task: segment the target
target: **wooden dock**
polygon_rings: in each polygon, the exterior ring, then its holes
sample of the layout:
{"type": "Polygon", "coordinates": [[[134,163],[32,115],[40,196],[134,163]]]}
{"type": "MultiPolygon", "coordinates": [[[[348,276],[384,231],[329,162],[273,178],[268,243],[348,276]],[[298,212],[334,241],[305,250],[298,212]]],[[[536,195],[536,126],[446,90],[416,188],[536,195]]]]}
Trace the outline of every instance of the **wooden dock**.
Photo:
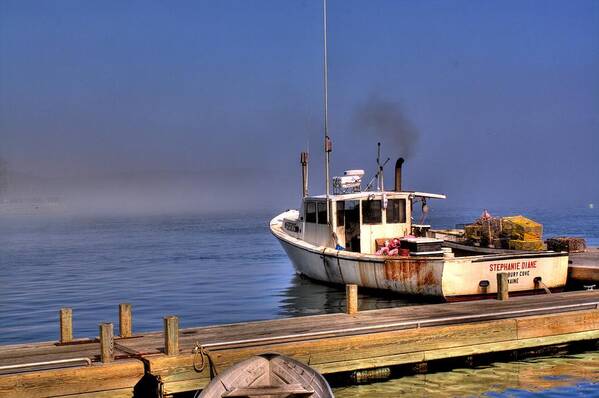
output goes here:
{"type": "Polygon", "coordinates": [[[165,318],[166,337],[163,332],[134,334],[130,337],[114,337],[113,345],[105,345],[104,362],[100,361],[101,346],[97,339],[74,340],[64,343],[51,342],[5,346],[0,346],[0,397],[62,397],[79,398],[102,397],[160,397],[200,389],[208,383],[213,375],[246,358],[259,353],[274,352],[295,358],[326,374],[387,366],[424,363],[435,360],[599,339],[599,291],[580,291],[564,293],[511,298],[505,301],[496,300],[415,306],[359,312],[350,315],[342,313],[176,330],[174,322],[165,318]]]}
{"type": "Polygon", "coordinates": [[[572,282],[577,282],[580,284],[586,284],[590,286],[594,284],[596,289],[599,289],[599,248],[588,248],[585,252],[579,253],[570,253],[569,257],[568,280],[572,282]]]}

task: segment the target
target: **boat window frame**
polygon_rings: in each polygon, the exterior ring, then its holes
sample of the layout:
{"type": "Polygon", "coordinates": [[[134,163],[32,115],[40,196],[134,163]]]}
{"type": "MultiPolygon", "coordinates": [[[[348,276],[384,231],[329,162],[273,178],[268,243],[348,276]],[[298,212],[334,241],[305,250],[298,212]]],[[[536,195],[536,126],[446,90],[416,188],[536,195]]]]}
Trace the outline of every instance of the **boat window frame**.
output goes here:
{"type": "Polygon", "coordinates": [[[385,212],[386,214],[386,224],[403,224],[407,222],[407,200],[404,198],[390,198],[387,203],[387,207],[385,212]],[[397,216],[397,221],[393,220],[390,216],[390,212],[393,208],[393,203],[399,203],[398,211],[397,216]],[[403,212],[402,209],[402,201],[403,203],[403,212]]]}
{"type": "Polygon", "coordinates": [[[362,202],[360,206],[361,208],[360,213],[361,211],[362,225],[379,225],[383,224],[383,216],[382,218],[383,210],[383,205],[381,199],[366,199],[359,202],[362,202]],[[379,207],[378,214],[378,218],[375,218],[373,223],[372,218],[371,219],[372,214],[366,214],[367,211],[371,212],[370,204],[378,201],[379,207]]]}
{"type": "Polygon", "coordinates": [[[317,209],[316,202],[314,201],[306,201],[305,204],[305,222],[307,223],[316,224],[317,222],[317,209]],[[310,206],[313,206],[313,212],[310,212],[310,206]]]}
{"type": "Polygon", "coordinates": [[[345,225],[345,201],[343,200],[339,200],[335,202],[336,208],[336,213],[335,211],[336,217],[336,226],[339,227],[344,227],[345,225]]]}
{"type": "Polygon", "coordinates": [[[318,201],[314,203],[316,203],[317,223],[318,224],[322,225],[326,225],[327,223],[327,206],[326,202],[318,201]]]}

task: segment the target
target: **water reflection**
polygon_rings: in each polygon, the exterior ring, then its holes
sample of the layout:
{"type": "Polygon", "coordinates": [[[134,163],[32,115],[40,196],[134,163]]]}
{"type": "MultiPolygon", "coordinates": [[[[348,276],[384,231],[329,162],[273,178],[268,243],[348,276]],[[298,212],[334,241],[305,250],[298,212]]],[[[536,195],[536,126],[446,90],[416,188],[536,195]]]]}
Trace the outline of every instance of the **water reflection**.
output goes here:
{"type": "Polygon", "coordinates": [[[599,397],[599,351],[559,356],[534,358],[508,363],[494,363],[488,366],[469,369],[455,369],[451,371],[420,375],[408,376],[384,382],[355,386],[337,388],[334,392],[337,398],[347,398],[374,397],[387,398],[403,396],[418,397],[524,397],[532,396],[553,397],[569,397],[574,396],[599,397]]]}
{"type": "MultiPolygon", "coordinates": [[[[326,313],[337,313],[345,311],[345,289],[343,286],[326,284],[320,283],[298,275],[294,275],[290,282],[288,287],[281,291],[280,298],[280,306],[278,315],[284,317],[311,315],[326,313]]],[[[360,310],[370,310],[410,305],[416,305],[423,302],[417,301],[413,298],[406,298],[389,293],[361,289],[359,292],[359,302],[360,310]]]]}

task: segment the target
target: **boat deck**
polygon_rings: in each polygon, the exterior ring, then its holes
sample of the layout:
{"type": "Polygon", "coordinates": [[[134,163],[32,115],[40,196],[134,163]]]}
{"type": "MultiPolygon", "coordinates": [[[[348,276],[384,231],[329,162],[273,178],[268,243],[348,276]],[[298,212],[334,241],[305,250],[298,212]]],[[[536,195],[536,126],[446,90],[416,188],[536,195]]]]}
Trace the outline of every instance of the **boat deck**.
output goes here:
{"type": "Polygon", "coordinates": [[[439,358],[528,347],[599,338],[599,291],[580,291],[556,294],[515,297],[505,301],[491,300],[412,306],[360,312],[350,315],[342,313],[194,328],[181,329],[179,335],[179,355],[164,355],[165,338],[162,332],[143,333],[127,338],[114,338],[115,361],[101,364],[99,342],[93,339],[85,339],[63,344],[52,342],[6,346],[0,346],[0,367],[52,361],[74,361],[57,365],[35,365],[19,369],[5,369],[0,372],[0,397],[35,396],[39,397],[62,396],[56,391],[84,391],[81,385],[73,390],[61,385],[50,388],[51,380],[63,380],[77,376],[80,382],[92,383],[92,388],[112,391],[112,396],[131,396],[131,390],[146,373],[158,379],[164,394],[199,389],[211,379],[209,371],[218,373],[240,360],[259,353],[276,352],[304,361],[324,373],[356,370],[370,367],[422,362],[439,358]],[[196,344],[200,344],[205,355],[193,354],[196,344]],[[11,395],[15,385],[22,389],[11,395]],[[91,365],[81,362],[88,358],[91,365]]]}

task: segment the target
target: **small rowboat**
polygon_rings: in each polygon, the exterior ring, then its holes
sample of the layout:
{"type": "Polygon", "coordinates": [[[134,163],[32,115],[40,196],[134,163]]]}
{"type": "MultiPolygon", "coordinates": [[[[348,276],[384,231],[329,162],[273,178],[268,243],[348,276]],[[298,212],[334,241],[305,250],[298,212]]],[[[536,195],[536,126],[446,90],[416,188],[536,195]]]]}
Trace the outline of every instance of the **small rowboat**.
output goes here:
{"type": "Polygon", "coordinates": [[[213,379],[209,385],[202,391],[198,398],[245,397],[300,397],[323,398],[333,398],[334,396],[327,382],[322,375],[310,367],[289,357],[276,354],[263,354],[243,361],[233,366],[213,379]]]}

